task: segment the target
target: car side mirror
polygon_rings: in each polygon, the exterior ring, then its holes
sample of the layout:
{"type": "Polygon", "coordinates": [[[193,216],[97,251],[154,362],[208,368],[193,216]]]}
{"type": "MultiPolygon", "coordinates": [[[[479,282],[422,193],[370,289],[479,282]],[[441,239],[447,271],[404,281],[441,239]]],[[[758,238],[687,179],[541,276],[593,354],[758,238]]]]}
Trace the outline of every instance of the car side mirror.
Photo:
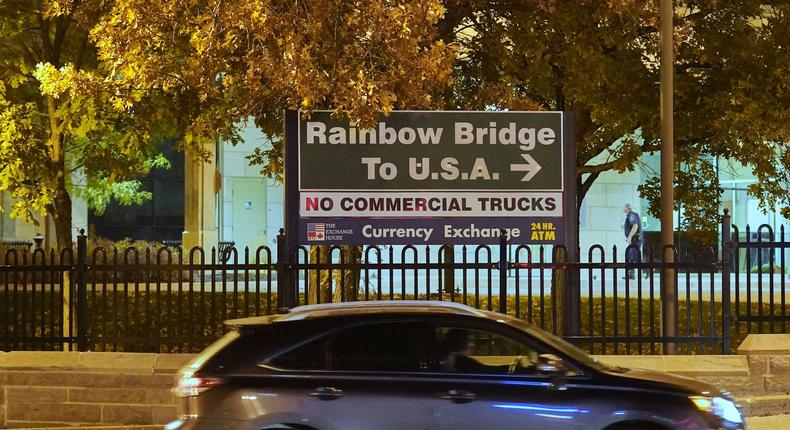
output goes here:
{"type": "Polygon", "coordinates": [[[541,354],[538,358],[537,367],[536,365],[537,371],[540,374],[555,376],[562,376],[568,373],[568,368],[561,358],[553,354],[541,354]]]}

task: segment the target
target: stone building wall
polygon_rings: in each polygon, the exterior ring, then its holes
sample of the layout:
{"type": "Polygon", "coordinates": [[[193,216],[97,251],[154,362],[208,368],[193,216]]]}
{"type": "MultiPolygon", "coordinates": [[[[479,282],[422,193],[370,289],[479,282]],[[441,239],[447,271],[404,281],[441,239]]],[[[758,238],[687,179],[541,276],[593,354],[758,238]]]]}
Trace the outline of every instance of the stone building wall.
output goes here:
{"type": "Polygon", "coordinates": [[[171,390],[174,385],[176,372],[191,356],[176,354],[158,354],[50,352],[11,352],[0,354],[0,428],[27,428],[69,426],[124,425],[130,424],[141,425],[164,424],[176,418],[176,402],[171,390]]]}

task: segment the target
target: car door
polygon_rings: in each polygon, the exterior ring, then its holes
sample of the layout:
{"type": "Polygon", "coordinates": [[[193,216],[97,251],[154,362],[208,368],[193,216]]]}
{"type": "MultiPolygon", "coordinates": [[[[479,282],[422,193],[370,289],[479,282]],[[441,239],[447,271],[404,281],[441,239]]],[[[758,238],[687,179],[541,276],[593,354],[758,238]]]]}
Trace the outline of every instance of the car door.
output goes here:
{"type": "Polygon", "coordinates": [[[434,331],[439,355],[438,359],[436,387],[438,396],[444,401],[439,403],[434,413],[438,430],[482,429],[487,428],[501,430],[559,430],[584,428],[587,414],[581,392],[573,388],[568,379],[579,377],[572,374],[562,378],[540,374],[537,369],[539,355],[547,351],[541,351],[538,343],[525,342],[523,336],[510,328],[491,325],[468,325],[446,324],[436,326],[434,331]]]}
{"type": "Polygon", "coordinates": [[[277,370],[271,379],[284,381],[276,393],[291,402],[291,408],[299,412],[289,418],[322,430],[367,430],[371,429],[390,430],[427,430],[435,428],[431,408],[427,401],[433,398],[435,391],[431,385],[417,375],[429,368],[427,343],[430,330],[425,322],[410,320],[391,320],[379,322],[353,324],[268,360],[267,366],[277,370]]]}

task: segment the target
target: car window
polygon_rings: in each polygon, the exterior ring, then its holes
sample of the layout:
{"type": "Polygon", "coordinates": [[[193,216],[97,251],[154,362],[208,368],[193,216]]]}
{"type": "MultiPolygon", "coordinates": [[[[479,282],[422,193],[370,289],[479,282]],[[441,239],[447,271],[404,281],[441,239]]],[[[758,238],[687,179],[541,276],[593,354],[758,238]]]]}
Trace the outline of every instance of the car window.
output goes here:
{"type": "Polygon", "coordinates": [[[270,364],[280,369],[297,370],[362,371],[400,372],[416,372],[428,370],[428,349],[427,340],[430,333],[424,323],[394,322],[392,323],[380,323],[357,326],[342,330],[286,352],[270,360],[270,364]]]}
{"type": "Polygon", "coordinates": [[[273,358],[268,361],[269,364],[277,368],[285,370],[325,370],[325,351],[324,347],[325,339],[320,339],[308,343],[290,350],[273,358]]]}
{"type": "Polygon", "coordinates": [[[478,374],[493,374],[497,375],[514,374],[531,374],[535,373],[539,353],[532,348],[520,342],[501,334],[485,330],[461,327],[438,327],[435,332],[436,343],[438,347],[438,365],[440,372],[447,373],[478,374]]]}

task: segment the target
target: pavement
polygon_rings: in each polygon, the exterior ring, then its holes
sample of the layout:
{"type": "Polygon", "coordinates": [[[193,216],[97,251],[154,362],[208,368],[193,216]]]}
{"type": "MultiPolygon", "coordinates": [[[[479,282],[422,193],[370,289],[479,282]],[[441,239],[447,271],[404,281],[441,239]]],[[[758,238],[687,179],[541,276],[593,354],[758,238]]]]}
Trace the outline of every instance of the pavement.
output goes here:
{"type": "Polygon", "coordinates": [[[790,414],[784,415],[761,417],[751,417],[746,419],[748,430],[783,430],[790,429],[790,414]]]}
{"type": "Polygon", "coordinates": [[[164,426],[158,425],[132,425],[130,426],[90,426],[76,427],[72,426],[68,427],[57,427],[35,428],[30,428],[26,430],[70,430],[79,429],[102,430],[162,430],[164,426]]]}

